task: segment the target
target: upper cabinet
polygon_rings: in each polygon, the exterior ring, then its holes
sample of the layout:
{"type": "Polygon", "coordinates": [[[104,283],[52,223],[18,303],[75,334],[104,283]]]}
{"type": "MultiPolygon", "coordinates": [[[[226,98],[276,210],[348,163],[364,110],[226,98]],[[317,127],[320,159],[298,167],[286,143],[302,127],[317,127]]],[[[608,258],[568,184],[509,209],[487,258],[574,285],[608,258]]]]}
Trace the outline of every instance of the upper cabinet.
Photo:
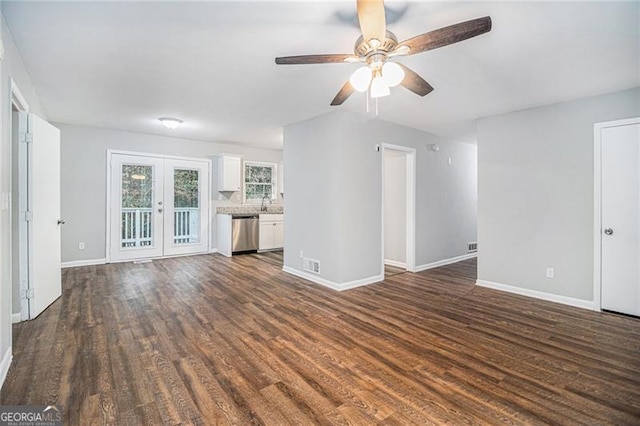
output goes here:
{"type": "Polygon", "coordinates": [[[283,163],[282,161],[278,163],[277,174],[277,182],[278,192],[282,194],[284,194],[284,176],[283,163]]]}
{"type": "Polygon", "coordinates": [[[241,157],[239,156],[224,154],[218,155],[218,191],[241,191],[241,178],[242,174],[241,161],[241,157]]]}

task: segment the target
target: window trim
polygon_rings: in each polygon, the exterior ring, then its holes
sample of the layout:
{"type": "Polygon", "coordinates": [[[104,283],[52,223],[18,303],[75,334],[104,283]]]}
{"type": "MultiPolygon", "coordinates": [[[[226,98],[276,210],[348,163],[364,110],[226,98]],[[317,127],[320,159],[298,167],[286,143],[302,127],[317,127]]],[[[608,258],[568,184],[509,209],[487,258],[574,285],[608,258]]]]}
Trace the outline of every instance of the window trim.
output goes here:
{"type": "Polygon", "coordinates": [[[271,184],[272,188],[272,195],[270,201],[273,202],[277,202],[277,180],[278,164],[270,162],[250,161],[243,161],[242,168],[242,203],[252,205],[260,205],[263,200],[249,199],[246,198],[246,166],[267,166],[272,168],[271,184]]]}

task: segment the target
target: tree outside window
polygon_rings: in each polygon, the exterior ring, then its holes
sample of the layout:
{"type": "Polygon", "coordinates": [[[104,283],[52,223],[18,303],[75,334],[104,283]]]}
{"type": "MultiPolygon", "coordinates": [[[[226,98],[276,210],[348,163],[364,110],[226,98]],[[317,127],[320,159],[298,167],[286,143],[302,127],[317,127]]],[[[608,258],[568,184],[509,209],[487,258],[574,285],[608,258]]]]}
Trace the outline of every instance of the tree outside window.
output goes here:
{"type": "Polygon", "coordinates": [[[275,164],[265,163],[260,163],[244,162],[244,203],[261,203],[266,196],[268,200],[275,200],[276,193],[275,184],[275,164]]]}

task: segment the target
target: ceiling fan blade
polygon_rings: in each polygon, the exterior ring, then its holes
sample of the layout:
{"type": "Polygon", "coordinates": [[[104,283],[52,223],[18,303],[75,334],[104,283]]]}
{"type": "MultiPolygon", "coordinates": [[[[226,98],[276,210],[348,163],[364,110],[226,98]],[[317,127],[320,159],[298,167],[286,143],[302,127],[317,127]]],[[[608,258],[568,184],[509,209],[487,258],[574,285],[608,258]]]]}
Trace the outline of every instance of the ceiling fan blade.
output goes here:
{"type": "Polygon", "coordinates": [[[331,106],[335,106],[340,105],[346,101],[346,100],[355,90],[348,80],[340,90],[334,98],[331,103],[331,106]]]}
{"type": "Polygon", "coordinates": [[[404,87],[420,96],[424,96],[428,94],[434,90],[433,87],[415,72],[409,68],[404,65],[399,64],[403,69],[405,73],[405,76],[401,84],[404,87]]]}
{"type": "Polygon", "coordinates": [[[399,56],[408,55],[411,49],[407,46],[401,45],[403,46],[399,46],[387,54],[388,58],[399,56]]]}
{"type": "Polygon", "coordinates": [[[384,5],[383,0],[357,0],[357,12],[359,24],[363,35],[364,40],[368,42],[372,39],[376,39],[382,43],[386,37],[386,22],[384,5]]]}
{"type": "Polygon", "coordinates": [[[360,58],[356,57],[352,54],[323,54],[319,55],[306,55],[282,57],[275,58],[275,64],[311,64],[332,63],[353,62],[357,62],[360,58]]]}
{"type": "Polygon", "coordinates": [[[399,46],[408,46],[410,49],[409,55],[431,50],[459,42],[490,31],[492,26],[491,17],[487,17],[479,18],[463,22],[425,33],[399,43],[399,46]]]}

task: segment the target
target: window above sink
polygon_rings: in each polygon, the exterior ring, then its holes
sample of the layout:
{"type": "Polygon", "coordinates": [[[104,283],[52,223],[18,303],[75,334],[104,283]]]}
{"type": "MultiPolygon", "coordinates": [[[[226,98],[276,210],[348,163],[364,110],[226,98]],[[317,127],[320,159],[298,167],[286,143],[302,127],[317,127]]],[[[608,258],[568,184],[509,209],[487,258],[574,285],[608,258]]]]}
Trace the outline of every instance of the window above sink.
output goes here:
{"type": "Polygon", "coordinates": [[[277,172],[277,165],[273,163],[257,162],[245,161],[243,169],[243,203],[248,204],[261,204],[264,200],[268,200],[270,204],[277,200],[277,190],[276,186],[277,172]]]}

